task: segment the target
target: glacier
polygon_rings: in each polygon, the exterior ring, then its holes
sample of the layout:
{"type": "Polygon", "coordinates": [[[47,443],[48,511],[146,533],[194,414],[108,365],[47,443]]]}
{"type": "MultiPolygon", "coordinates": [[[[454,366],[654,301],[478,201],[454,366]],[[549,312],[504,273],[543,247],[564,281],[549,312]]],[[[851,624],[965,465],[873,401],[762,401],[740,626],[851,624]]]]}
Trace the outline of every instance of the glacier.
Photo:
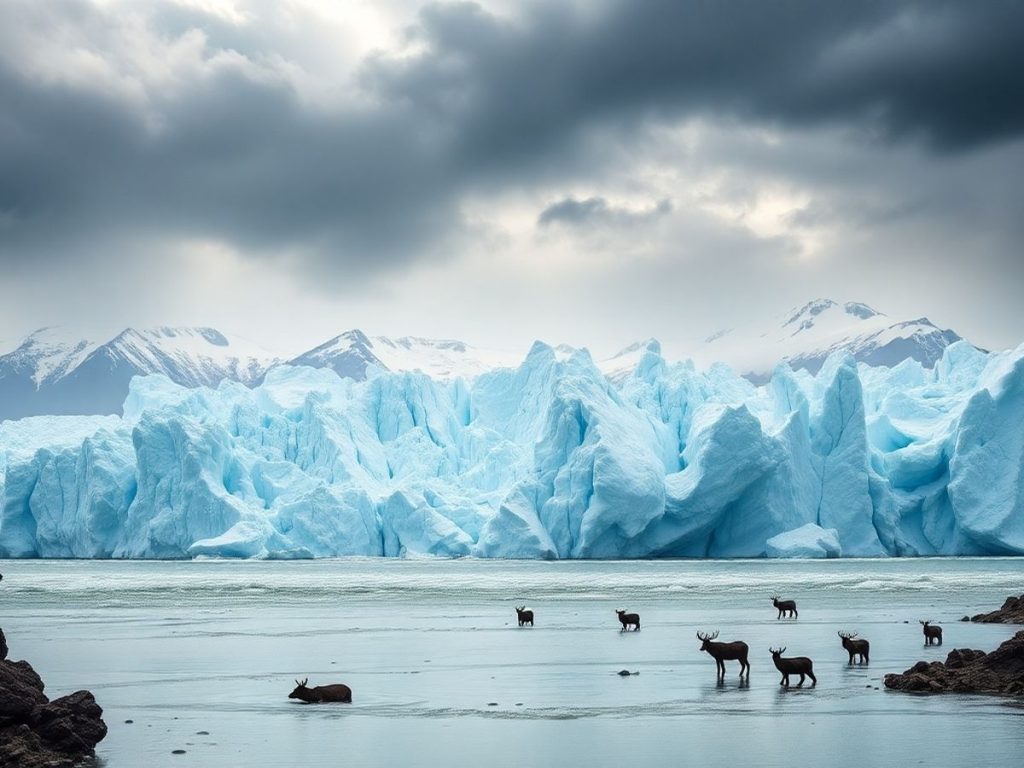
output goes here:
{"type": "Polygon", "coordinates": [[[328,368],[276,366],[254,387],[226,379],[215,387],[184,387],[159,374],[132,378],[122,416],[38,416],[0,423],[0,557],[118,558],[302,558],[348,556],[546,558],[737,557],[856,557],[1024,554],[1024,348],[989,354],[961,341],[948,346],[932,370],[911,359],[891,368],[859,364],[847,353],[832,354],[815,374],[780,364],[761,387],[719,364],[700,371],[692,362],[666,363],[655,341],[640,351],[631,374],[609,379],[583,349],[565,355],[538,341],[518,368],[496,369],[467,381],[434,379],[423,373],[377,371],[363,382],[341,377],[328,368]]]}

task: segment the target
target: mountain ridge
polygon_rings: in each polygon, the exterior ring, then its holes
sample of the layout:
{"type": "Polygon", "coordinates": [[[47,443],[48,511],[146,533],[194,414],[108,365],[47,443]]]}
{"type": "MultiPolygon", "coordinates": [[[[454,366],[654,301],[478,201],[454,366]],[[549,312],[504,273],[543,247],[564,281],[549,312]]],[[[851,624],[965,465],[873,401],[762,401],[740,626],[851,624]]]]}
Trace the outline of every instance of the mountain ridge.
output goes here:
{"type": "MultiPolygon", "coordinates": [[[[132,376],[159,373],[184,386],[215,386],[225,379],[248,385],[258,384],[275,365],[284,364],[328,368],[341,376],[363,381],[376,371],[420,371],[436,379],[473,379],[494,369],[516,367],[525,356],[478,347],[456,339],[371,336],[358,329],[348,330],[296,355],[277,355],[244,338],[225,334],[215,328],[161,326],[149,329],[127,328],[106,341],[70,336],[60,328],[38,328],[0,358],[0,420],[39,415],[119,413],[132,376]]],[[[723,362],[756,384],[764,383],[780,361],[815,374],[830,354],[846,350],[859,362],[890,367],[910,358],[931,369],[945,348],[963,337],[949,329],[941,329],[925,317],[898,321],[864,303],[815,299],[780,316],[774,323],[726,329],[710,335],[685,355],[701,368],[723,362]]],[[[609,380],[618,384],[630,377],[649,350],[662,354],[659,340],[650,338],[630,344],[596,364],[609,380]]],[[[578,349],[561,343],[552,347],[556,355],[568,356],[578,349]]]]}

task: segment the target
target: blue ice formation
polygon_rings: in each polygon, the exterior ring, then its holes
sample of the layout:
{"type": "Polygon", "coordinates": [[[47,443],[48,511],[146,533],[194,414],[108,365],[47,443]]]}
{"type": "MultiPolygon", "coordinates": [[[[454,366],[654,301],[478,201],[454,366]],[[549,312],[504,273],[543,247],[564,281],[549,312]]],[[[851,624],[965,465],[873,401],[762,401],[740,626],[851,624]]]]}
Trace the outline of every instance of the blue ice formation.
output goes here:
{"type": "Polygon", "coordinates": [[[1024,550],[1024,348],[989,355],[963,342],[951,345],[932,371],[911,360],[892,368],[863,366],[836,354],[814,376],[780,365],[766,385],[758,388],[721,365],[701,373],[690,363],[668,365],[652,342],[630,377],[612,384],[583,350],[563,360],[548,346],[537,342],[520,368],[491,371],[472,382],[440,382],[418,373],[383,373],[358,383],[327,370],[281,366],[253,389],[227,380],[214,389],[181,387],[158,375],[134,378],[122,417],[36,417],[0,423],[0,556],[118,558],[399,556],[416,555],[522,558],[787,557],[1023,554],[1024,550]]]}

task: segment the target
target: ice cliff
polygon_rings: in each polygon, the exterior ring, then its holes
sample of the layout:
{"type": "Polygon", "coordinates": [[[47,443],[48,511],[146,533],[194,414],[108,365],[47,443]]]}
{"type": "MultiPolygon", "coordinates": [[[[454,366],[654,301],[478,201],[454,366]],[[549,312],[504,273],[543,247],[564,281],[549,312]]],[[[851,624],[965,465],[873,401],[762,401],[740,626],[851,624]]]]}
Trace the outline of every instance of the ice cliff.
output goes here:
{"type": "Polygon", "coordinates": [[[701,372],[691,363],[667,365],[654,342],[643,352],[632,374],[611,384],[584,350],[565,358],[538,342],[520,367],[484,373],[470,385],[409,373],[382,373],[359,383],[324,369],[278,366],[255,388],[224,380],[217,388],[184,388],[159,375],[134,378],[122,417],[36,417],[0,423],[0,556],[117,558],[395,556],[411,554],[530,558],[836,556],[1024,554],[1024,348],[988,355],[962,342],[951,345],[932,371],[911,360],[892,368],[860,366],[850,356],[832,355],[816,375],[782,366],[759,388],[720,365],[701,372]]]}

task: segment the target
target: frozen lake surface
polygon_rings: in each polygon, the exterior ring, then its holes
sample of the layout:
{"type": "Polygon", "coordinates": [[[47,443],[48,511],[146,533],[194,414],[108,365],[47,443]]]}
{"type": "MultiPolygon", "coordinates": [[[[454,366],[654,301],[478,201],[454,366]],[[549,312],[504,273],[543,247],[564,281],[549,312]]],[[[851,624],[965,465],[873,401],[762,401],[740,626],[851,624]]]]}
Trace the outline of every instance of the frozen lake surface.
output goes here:
{"type": "Polygon", "coordinates": [[[15,659],[27,658],[42,675],[51,698],[83,687],[95,692],[111,732],[97,751],[103,766],[472,766],[677,765],[842,766],[1010,764],[1024,753],[1024,706],[992,697],[916,696],[884,691],[880,679],[921,659],[943,659],[952,647],[993,648],[1020,627],[960,624],[959,617],[998,607],[1007,595],[1024,592],[1024,559],[942,559],[803,562],[767,561],[530,562],[354,559],[300,562],[223,562],[0,561],[0,620],[15,659]],[[751,685],[740,687],[736,662],[728,662],[726,684],[716,686],[714,660],[699,651],[696,630],[721,630],[721,640],[743,639],[751,646],[751,685]],[[814,658],[818,687],[784,691],[767,651],[772,644],[814,658]],[[287,698],[295,679],[309,676],[311,685],[345,681],[354,691],[354,704],[304,706],[287,698]],[[871,641],[871,665],[849,667],[836,631],[856,630],[871,641]],[[918,618],[941,622],[946,630],[943,648],[924,648],[918,618]],[[768,597],[775,593],[798,600],[799,620],[779,622],[768,597]],[[641,613],[642,632],[620,634],[615,607],[641,613]],[[536,628],[517,628],[513,606],[526,602],[536,613],[536,628]],[[641,673],[619,678],[621,668],[641,673]]]}

